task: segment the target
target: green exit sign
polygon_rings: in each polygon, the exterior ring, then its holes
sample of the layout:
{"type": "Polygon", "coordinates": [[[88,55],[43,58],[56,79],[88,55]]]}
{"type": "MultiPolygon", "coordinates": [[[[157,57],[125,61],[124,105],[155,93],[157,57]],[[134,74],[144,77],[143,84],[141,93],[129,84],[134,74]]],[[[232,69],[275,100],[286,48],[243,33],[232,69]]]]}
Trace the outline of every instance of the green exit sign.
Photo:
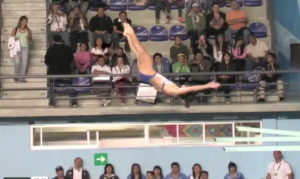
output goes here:
{"type": "Polygon", "coordinates": [[[107,164],[108,162],[108,154],[106,153],[95,153],[94,156],[94,165],[97,166],[102,166],[107,164]]]}

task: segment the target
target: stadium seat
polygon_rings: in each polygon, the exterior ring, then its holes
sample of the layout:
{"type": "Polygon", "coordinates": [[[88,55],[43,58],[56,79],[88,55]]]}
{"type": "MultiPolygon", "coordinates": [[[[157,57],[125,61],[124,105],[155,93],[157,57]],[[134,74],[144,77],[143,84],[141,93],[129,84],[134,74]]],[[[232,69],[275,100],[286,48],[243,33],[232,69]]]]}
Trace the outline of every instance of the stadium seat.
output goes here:
{"type": "Polygon", "coordinates": [[[150,40],[149,39],[149,33],[147,29],[145,27],[141,26],[135,26],[134,29],[134,31],[139,40],[143,42],[146,41],[150,40]]]}
{"type": "MultiPolygon", "coordinates": [[[[226,1],[225,3],[225,7],[231,7],[231,2],[230,1],[226,1]]],[[[237,1],[239,5],[239,7],[243,6],[243,1],[241,0],[237,0],[237,1]]]]}
{"type": "Polygon", "coordinates": [[[167,29],[163,26],[155,26],[151,28],[149,37],[151,41],[167,41],[168,39],[168,34],[167,29]]]}
{"type": "Polygon", "coordinates": [[[253,22],[255,23],[250,24],[249,28],[250,28],[254,35],[258,38],[263,38],[267,37],[267,31],[266,27],[263,23],[257,22],[253,22]]]}
{"type": "Polygon", "coordinates": [[[187,39],[186,30],[185,26],[181,25],[175,25],[171,27],[169,33],[169,39],[171,40],[175,40],[175,38],[177,35],[181,35],[183,40],[186,40],[187,39]]]}
{"type": "Polygon", "coordinates": [[[90,0],[90,6],[89,10],[92,11],[97,11],[98,7],[104,7],[105,10],[108,10],[109,8],[107,4],[107,1],[105,0],[90,0]]]}
{"type": "Polygon", "coordinates": [[[109,6],[109,10],[114,11],[123,11],[127,10],[127,1],[125,0],[110,0],[109,6]]]}
{"type": "Polygon", "coordinates": [[[143,6],[136,6],[133,2],[135,1],[133,0],[129,0],[128,3],[128,9],[130,10],[134,10],[138,11],[139,10],[143,10],[147,9],[147,5],[143,6]]]}
{"type": "Polygon", "coordinates": [[[151,10],[155,10],[157,8],[154,6],[150,6],[149,4],[148,9],[151,10]]]}
{"type": "MultiPolygon", "coordinates": [[[[73,87],[89,87],[91,86],[91,82],[89,77],[79,77],[81,78],[77,78],[73,79],[72,84],[73,87]]],[[[89,88],[75,88],[75,91],[78,93],[90,93],[91,89],[89,88]]]]}
{"type": "Polygon", "coordinates": [[[262,6],[263,3],[262,0],[244,0],[244,5],[247,6],[251,6],[255,7],[258,6],[262,6]]]}

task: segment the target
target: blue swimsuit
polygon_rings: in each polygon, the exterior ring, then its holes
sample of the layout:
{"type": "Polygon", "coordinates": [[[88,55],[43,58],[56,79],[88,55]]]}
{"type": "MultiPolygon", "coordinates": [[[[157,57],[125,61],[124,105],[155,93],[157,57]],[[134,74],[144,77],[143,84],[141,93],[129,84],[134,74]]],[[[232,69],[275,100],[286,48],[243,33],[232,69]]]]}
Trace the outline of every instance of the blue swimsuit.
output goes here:
{"type": "Polygon", "coordinates": [[[139,73],[140,75],[141,81],[148,84],[152,84],[150,82],[150,80],[157,76],[163,79],[163,83],[162,88],[162,90],[161,88],[162,92],[164,91],[164,87],[167,85],[165,84],[172,83],[171,81],[167,79],[163,76],[160,74],[156,72],[154,75],[145,75],[141,73],[139,73]]]}

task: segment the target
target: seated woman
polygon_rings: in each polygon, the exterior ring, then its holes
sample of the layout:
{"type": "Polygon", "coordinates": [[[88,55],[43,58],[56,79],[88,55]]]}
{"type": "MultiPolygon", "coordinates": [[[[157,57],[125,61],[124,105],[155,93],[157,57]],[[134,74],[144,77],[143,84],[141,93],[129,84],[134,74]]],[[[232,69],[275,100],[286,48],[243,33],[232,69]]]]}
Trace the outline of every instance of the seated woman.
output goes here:
{"type": "Polygon", "coordinates": [[[220,34],[216,37],[215,42],[215,44],[213,48],[213,56],[215,64],[215,70],[217,70],[218,64],[218,63],[222,62],[223,56],[226,52],[231,53],[231,49],[229,45],[225,40],[224,36],[221,34],[220,34]]]}
{"type": "Polygon", "coordinates": [[[175,42],[173,46],[170,49],[170,55],[172,63],[172,64],[177,62],[177,55],[181,53],[185,55],[188,59],[189,52],[188,47],[184,44],[183,44],[181,36],[176,36],[175,38],[175,42]]]}
{"type": "Polygon", "coordinates": [[[97,61],[92,67],[91,73],[94,75],[101,75],[98,77],[93,77],[92,82],[92,86],[94,87],[98,87],[100,88],[95,88],[91,90],[98,95],[99,98],[100,96],[100,104],[104,106],[108,106],[111,102],[110,98],[111,94],[111,80],[109,75],[111,74],[111,68],[107,65],[105,64],[105,60],[103,56],[101,55],[100,55],[97,60],[97,61]]]}
{"type": "MultiPolygon", "coordinates": [[[[218,82],[225,85],[223,85],[217,90],[219,91],[223,91],[226,96],[225,97],[225,101],[226,103],[230,103],[230,95],[229,97],[230,91],[230,84],[234,84],[235,82],[235,75],[218,75],[218,82]]],[[[222,58],[222,62],[218,64],[218,72],[232,72],[236,71],[236,67],[234,62],[232,61],[232,57],[230,53],[229,52],[225,52],[222,58]]]]}
{"type": "Polygon", "coordinates": [[[215,36],[219,34],[224,34],[228,27],[228,25],[226,22],[226,14],[220,11],[220,8],[218,3],[215,3],[213,6],[213,12],[207,14],[206,19],[206,28],[207,36],[215,36]]]}
{"type": "Polygon", "coordinates": [[[127,55],[124,53],[124,51],[122,47],[118,47],[115,51],[115,52],[112,56],[111,61],[110,59],[110,64],[112,67],[117,65],[118,57],[122,57],[124,60],[124,62],[126,65],[130,65],[127,55]]]}
{"type": "Polygon", "coordinates": [[[74,60],[76,68],[75,70],[75,74],[90,74],[90,58],[91,60],[90,52],[88,52],[88,45],[84,43],[81,43],[80,46],[80,50],[75,53],[74,56],[74,60]]]}
{"type": "Polygon", "coordinates": [[[242,37],[238,37],[235,39],[235,43],[233,47],[232,46],[233,61],[234,61],[236,65],[237,71],[243,71],[245,67],[246,62],[245,59],[247,55],[247,51],[242,37]]]}
{"type": "Polygon", "coordinates": [[[145,49],[141,44],[134,32],[133,28],[128,24],[124,22],[124,35],[126,36],[130,46],[132,50],[138,58],[138,67],[140,74],[141,80],[145,83],[153,85],[155,88],[157,90],[171,96],[177,96],[186,95],[182,96],[185,100],[185,106],[188,107],[194,98],[194,93],[205,89],[214,88],[218,88],[221,84],[214,82],[212,82],[205,85],[187,86],[178,87],[178,86],[169,80],[158,73],[153,69],[153,61],[148,53],[145,49]]]}
{"type": "Polygon", "coordinates": [[[207,38],[206,34],[205,33],[201,33],[203,34],[200,34],[198,41],[192,48],[194,56],[200,49],[202,53],[203,53],[204,57],[208,57],[208,58],[212,59],[213,55],[213,47],[207,38]]]}
{"type": "Polygon", "coordinates": [[[125,99],[127,89],[126,86],[128,86],[131,81],[132,81],[130,77],[129,78],[130,70],[130,66],[125,64],[124,61],[125,60],[121,57],[119,57],[117,61],[117,65],[113,67],[112,68],[112,74],[118,74],[121,76],[115,76],[112,81],[115,83],[115,88],[116,86],[117,90],[121,97],[121,105],[124,105],[126,102],[126,97],[125,99]]]}
{"type": "Polygon", "coordinates": [[[102,38],[100,37],[98,37],[95,42],[95,46],[91,49],[91,64],[92,64],[97,61],[98,56],[102,55],[106,61],[107,64],[108,62],[108,49],[105,43],[104,43],[102,38]]]}

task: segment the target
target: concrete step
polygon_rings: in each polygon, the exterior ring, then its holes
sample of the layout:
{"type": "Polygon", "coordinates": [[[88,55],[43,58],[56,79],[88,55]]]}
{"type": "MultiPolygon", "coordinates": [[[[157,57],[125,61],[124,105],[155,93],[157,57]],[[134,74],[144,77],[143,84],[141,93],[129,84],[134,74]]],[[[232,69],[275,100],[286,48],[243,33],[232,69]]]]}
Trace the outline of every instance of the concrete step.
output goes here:
{"type": "MultiPolygon", "coordinates": [[[[145,10],[141,11],[127,11],[128,15],[128,18],[131,19],[134,25],[147,24],[155,24],[155,11],[153,10],[145,10]]],[[[247,13],[249,21],[250,20],[267,20],[266,5],[262,5],[264,6],[256,7],[241,7],[241,9],[245,11],[247,13]]],[[[171,18],[171,23],[178,23],[178,11],[176,10],[172,10],[171,14],[172,20],[171,18]]],[[[106,14],[112,18],[113,19],[118,17],[118,11],[106,11],[106,14]]],[[[97,14],[93,11],[88,11],[87,16],[88,20],[89,19],[97,14]]],[[[163,25],[165,22],[165,16],[162,12],[160,21],[163,25]]],[[[232,9],[230,8],[225,7],[220,9],[225,13],[226,13],[232,9]]],[[[185,14],[185,8],[182,13],[185,14]]]]}
{"type": "MultiPolygon", "coordinates": [[[[47,50],[47,43],[45,42],[37,42],[33,41],[30,45],[31,49],[38,50],[47,50]]],[[[8,45],[8,43],[2,43],[1,46],[1,50],[4,51],[9,50],[8,45]]]]}
{"type": "Polygon", "coordinates": [[[48,99],[38,99],[34,100],[30,99],[28,100],[24,99],[8,100],[3,99],[1,100],[0,101],[0,106],[4,108],[7,107],[7,108],[12,107],[32,107],[48,107],[48,99]]]}
{"type": "Polygon", "coordinates": [[[45,82],[39,82],[31,83],[28,78],[28,82],[26,83],[13,82],[13,81],[12,79],[9,83],[8,81],[6,82],[2,82],[1,84],[1,88],[4,89],[16,89],[37,88],[45,88],[47,87],[47,83],[45,82]]]}
{"type": "MultiPolygon", "coordinates": [[[[46,42],[47,38],[46,34],[33,34],[33,41],[36,42],[46,42]]],[[[1,35],[1,43],[8,43],[9,36],[10,37],[12,36],[8,34],[7,34],[5,35],[1,35]]]]}
{"type": "MultiPolygon", "coordinates": [[[[47,67],[45,66],[29,66],[28,70],[27,75],[46,75],[47,71],[47,67]]],[[[0,69],[1,75],[14,75],[14,67],[12,66],[1,66],[0,69]]]]}
{"type": "Polygon", "coordinates": [[[47,98],[47,91],[45,90],[35,90],[33,91],[5,91],[1,92],[1,99],[20,99],[37,98],[47,98]]]}
{"type": "Polygon", "coordinates": [[[6,8],[4,11],[2,7],[2,19],[5,19],[18,18],[24,15],[25,15],[29,18],[29,22],[30,21],[35,18],[44,18],[46,21],[47,13],[46,15],[46,10],[6,10],[6,8]]]}
{"type": "MultiPolygon", "coordinates": [[[[45,2],[37,2],[23,3],[19,4],[21,3],[11,2],[4,2],[6,3],[2,3],[2,9],[5,9],[7,11],[24,11],[29,10],[27,11],[41,10],[45,10],[46,12],[46,7],[47,7],[45,2]]],[[[2,12],[3,14],[6,12],[2,12]]],[[[23,15],[25,15],[24,13],[23,15]]]]}
{"type": "MultiPolygon", "coordinates": [[[[41,83],[47,84],[47,79],[45,78],[28,78],[26,79],[27,81],[26,85],[27,83],[27,85],[33,83],[35,84],[36,83],[40,84],[41,83]]],[[[3,84],[10,83],[16,83],[12,80],[14,79],[1,79],[1,83],[3,84]]]]}
{"type": "MultiPolygon", "coordinates": [[[[30,28],[32,32],[34,35],[37,34],[46,34],[46,27],[41,25],[40,27],[36,26],[38,27],[33,27],[31,26],[30,28]]],[[[2,26],[2,31],[1,29],[2,35],[6,34],[11,35],[12,31],[15,27],[16,26],[2,26]]]]}
{"type": "MultiPolygon", "coordinates": [[[[46,18],[33,18],[28,20],[28,25],[29,29],[31,27],[46,27],[46,18]]],[[[2,26],[15,26],[18,22],[19,18],[6,18],[2,20],[2,26]]]]}
{"type": "MultiPolygon", "coordinates": [[[[45,66],[44,62],[44,58],[30,58],[29,64],[30,62],[29,66],[45,66]]],[[[14,66],[14,61],[11,57],[10,59],[2,59],[1,62],[1,66],[14,66]]]]}
{"type": "Polygon", "coordinates": [[[2,3],[33,3],[34,2],[39,3],[43,3],[46,1],[42,0],[2,0],[2,3]]]}
{"type": "MultiPolygon", "coordinates": [[[[44,58],[45,54],[46,54],[46,50],[30,50],[30,58],[44,58]]],[[[9,59],[11,58],[10,56],[10,52],[7,50],[2,50],[1,57],[1,58],[5,59],[9,59]]]]}

